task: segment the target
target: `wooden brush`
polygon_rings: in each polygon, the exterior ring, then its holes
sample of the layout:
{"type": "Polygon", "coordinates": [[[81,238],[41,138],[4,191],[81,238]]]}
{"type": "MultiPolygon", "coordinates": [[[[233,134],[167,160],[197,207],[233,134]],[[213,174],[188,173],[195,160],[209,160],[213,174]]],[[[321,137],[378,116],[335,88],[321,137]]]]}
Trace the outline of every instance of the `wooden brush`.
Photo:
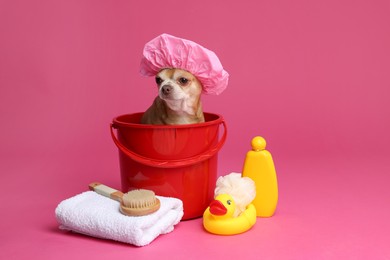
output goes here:
{"type": "Polygon", "coordinates": [[[160,202],[153,191],[144,189],[133,190],[126,193],[125,194],[119,191],[97,182],[92,182],[94,183],[89,184],[89,189],[99,194],[120,202],[120,210],[124,215],[131,216],[142,216],[150,214],[156,211],[160,208],[160,202]]]}

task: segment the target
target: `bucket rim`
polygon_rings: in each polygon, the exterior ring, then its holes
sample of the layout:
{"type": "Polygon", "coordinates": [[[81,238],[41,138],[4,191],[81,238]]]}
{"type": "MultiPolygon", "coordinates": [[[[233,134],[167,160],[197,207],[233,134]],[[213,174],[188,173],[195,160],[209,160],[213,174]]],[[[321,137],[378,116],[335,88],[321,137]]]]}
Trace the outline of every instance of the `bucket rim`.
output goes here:
{"type": "Polygon", "coordinates": [[[122,120],[120,120],[120,118],[137,115],[141,117],[144,112],[135,112],[137,113],[132,113],[124,114],[117,116],[113,118],[113,124],[114,128],[118,126],[125,127],[139,128],[150,129],[170,129],[183,128],[187,128],[206,127],[211,125],[220,124],[224,121],[223,117],[219,114],[207,112],[204,112],[205,117],[216,117],[216,119],[207,121],[205,122],[192,124],[172,125],[156,125],[148,124],[134,123],[126,122],[122,120]]]}

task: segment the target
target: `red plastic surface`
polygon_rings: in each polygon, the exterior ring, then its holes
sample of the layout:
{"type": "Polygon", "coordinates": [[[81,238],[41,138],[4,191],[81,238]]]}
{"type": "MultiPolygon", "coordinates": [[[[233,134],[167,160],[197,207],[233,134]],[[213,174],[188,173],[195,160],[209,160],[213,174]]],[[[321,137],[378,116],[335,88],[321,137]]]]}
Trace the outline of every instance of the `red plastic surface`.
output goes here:
{"type": "Polygon", "coordinates": [[[180,198],[183,202],[184,208],[184,219],[189,219],[201,216],[213,197],[217,173],[217,153],[222,147],[226,139],[227,133],[226,125],[221,116],[209,113],[205,114],[206,123],[185,125],[144,125],[139,123],[142,113],[136,113],[116,117],[111,125],[111,132],[113,140],[119,150],[119,157],[122,187],[123,191],[141,188],[153,190],[158,195],[180,198]],[[220,124],[224,126],[223,136],[219,139],[220,124]],[[113,129],[117,130],[117,138],[113,129]]]}

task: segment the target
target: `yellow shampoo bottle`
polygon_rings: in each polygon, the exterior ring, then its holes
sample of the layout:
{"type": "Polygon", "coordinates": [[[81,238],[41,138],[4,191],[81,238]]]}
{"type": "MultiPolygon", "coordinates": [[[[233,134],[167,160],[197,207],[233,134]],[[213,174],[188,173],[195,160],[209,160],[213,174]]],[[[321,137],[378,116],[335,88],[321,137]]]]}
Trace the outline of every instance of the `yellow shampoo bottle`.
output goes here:
{"type": "Polygon", "coordinates": [[[243,168],[242,177],[250,177],[255,182],[256,188],[256,197],[252,203],[255,206],[258,217],[271,217],[275,212],[278,200],[278,186],[276,173],[271,153],[266,150],[266,143],[265,139],[259,136],[255,136],[252,140],[251,144],[253,149],[247,153],[243,168]]]}

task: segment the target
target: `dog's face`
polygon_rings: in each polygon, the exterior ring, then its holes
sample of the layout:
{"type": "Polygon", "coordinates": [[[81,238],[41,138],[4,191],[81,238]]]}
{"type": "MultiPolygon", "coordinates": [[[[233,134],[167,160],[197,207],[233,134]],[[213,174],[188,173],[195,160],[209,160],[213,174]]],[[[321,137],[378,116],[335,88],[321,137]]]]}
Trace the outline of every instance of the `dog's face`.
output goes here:
{"type": "Polygon", "coordinates": [[[194,75],[187,71],[179,69],[164,69],[156,75],[156,82],[158,86],[159,93],[159,97],[166,102],[170,106],[175,106],[179,103],[183,101],[187,102],[198,102],[202,91],[202,85],[194,75]]]}

